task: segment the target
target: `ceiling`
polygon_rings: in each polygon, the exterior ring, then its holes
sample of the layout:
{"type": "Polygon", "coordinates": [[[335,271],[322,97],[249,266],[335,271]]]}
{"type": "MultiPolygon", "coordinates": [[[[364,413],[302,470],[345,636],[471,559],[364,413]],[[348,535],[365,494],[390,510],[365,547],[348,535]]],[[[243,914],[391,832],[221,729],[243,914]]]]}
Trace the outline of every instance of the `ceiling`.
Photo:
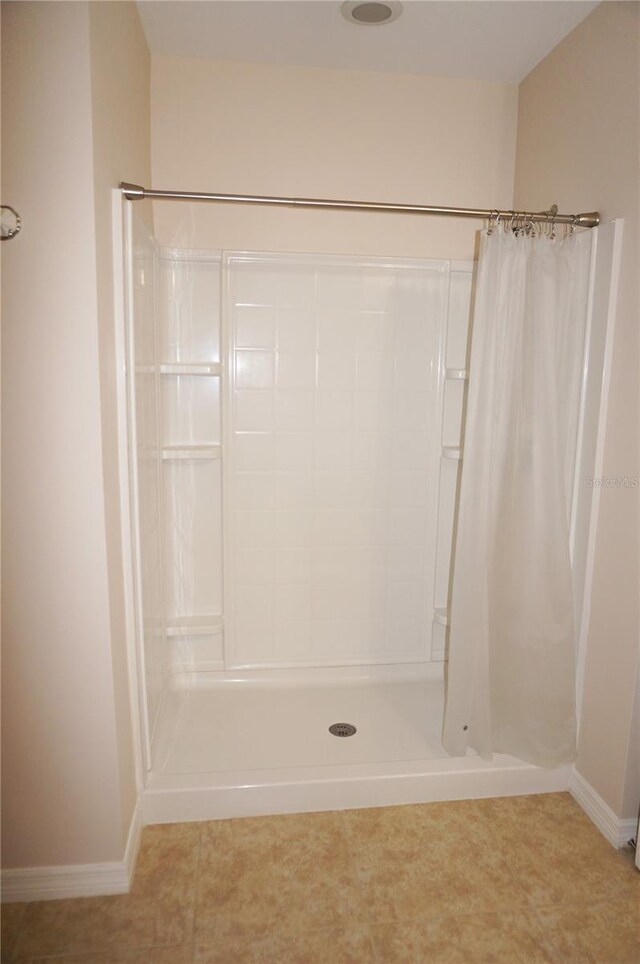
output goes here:
{"type": "Polygon", "coordinates": [[[502,82],[517,83],[599,4],[578,0],[405,0],[400,18],[386,25],[364,26],[348,22],[340,13],[341,3],[326,0],[139,0],[138,5],[151,53],[157,55],[278,64],[424,74],[502,82]]]}

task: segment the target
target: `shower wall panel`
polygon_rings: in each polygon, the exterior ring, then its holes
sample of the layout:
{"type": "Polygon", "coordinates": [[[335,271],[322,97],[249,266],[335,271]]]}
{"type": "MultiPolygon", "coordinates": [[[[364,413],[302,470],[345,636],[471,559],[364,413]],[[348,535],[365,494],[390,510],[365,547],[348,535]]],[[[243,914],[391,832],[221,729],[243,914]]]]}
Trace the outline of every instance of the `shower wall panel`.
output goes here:
{"type": "Polygon", "coordinates": [[[141,217],[131,215],[127,235],[128,255],[128,280],[131,314],[127,352],[129,375],[129,407],[133,410],[129,454],[131,476],[135,479],[136,506],[133,515],[137,525],[137,543],[139,550],[136,559],[139,607],[137,612],[138,628],[142,641],[144,687],[149,733],[153,733],[159,712],[165,673],[164,625],[162,581],[161,516],[159,462],[159,393],[157,365],[156,286],[156,272],[155,243],[141,217]]]}
{"type": "Polygon", "coordinates": [[[172,672],[222,668],[222,543],[220,309],[220,258],[216,253],[162,248],[158,252],[158,361],[160,401],[164,592],[168,662],[172,672]]]}
{"type": "Polygon", "coordinates": [[[444,364],[444,390],[439,489],[438,524],[437,528],[432,647],[432,660],[445,660],[447,655],[452,559],[455,541],[456,508],[461,468],[466,390],[468,379],[468,357],[472,299],[473,265],[468,262],[451,262],[446,345],[444,364]]]}
{"type": "MultiPolygon", "coordinates": [[[[224,260],[227,288],[227,382],[225,430],[225,495],[226,545],[225,642],[228,666],[315,665],[429,660],[431,656],[438,495],[450,262],[230,254],[224,260]]],[[[455,425],[459,412],[447,417],[455,425]]]]}
{"type": "Polygon", "coordinates": [[[218,459],[170,458],[164,464],[164,499],[163,514],[165,525],[165,604],[168,620],[177,623],[182,620],[188,621],[197,616],[208,617],[221,614],[222,606],[220,573],[221,565],[221,520],[218,494],[220,490],[220,463],[218,459]]]}
{"type": "Polygon", "coordinates": [[[167,674],[228,668],[414,662],[445,658],[449,580],[465,391],[471,264],[457,262],[233,253],[223,257],[225,322],[221,324],[221,256],[213,252],[159,248],[134,217],[135,249],[131,264],[133,383],[136,492],[145,691],[152,733],[167,674]]]}
{"type": "Polygon", "coordinates": [[[214,252],[185,249],[159,248],[158,295],[159,331],[159,359],[164,363],[205,364],[219,361],[220,353],[219,293],[220,285],[219,255],[214,252]]]}

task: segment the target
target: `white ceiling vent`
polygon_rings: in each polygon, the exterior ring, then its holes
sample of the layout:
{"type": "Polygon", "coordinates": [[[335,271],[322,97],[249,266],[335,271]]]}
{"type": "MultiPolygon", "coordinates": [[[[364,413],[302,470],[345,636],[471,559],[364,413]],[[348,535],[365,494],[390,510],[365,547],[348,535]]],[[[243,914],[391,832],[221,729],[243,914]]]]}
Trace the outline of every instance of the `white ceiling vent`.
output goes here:
{"type": "Polygon", "coordinates": [[[402,4],[396,0],[348,0],[343,3],[341,8],[343,16],[350,22],[366,26],[377,26],[389,23],[398,18],[402,11],[402,4]]]}

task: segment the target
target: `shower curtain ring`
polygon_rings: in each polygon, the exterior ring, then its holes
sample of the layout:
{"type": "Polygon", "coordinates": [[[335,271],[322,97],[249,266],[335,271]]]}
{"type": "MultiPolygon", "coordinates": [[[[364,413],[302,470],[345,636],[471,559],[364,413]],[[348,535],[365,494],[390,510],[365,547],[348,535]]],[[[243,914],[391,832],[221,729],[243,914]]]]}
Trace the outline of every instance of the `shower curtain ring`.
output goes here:
{"type": "Polygon", "coordinates": [[[487,235],[490,236],[493,234],[493,230],[497,227],[500,219],[500,214],[498,210],[491,209],[489,215],[487,227],[487,235]]]}

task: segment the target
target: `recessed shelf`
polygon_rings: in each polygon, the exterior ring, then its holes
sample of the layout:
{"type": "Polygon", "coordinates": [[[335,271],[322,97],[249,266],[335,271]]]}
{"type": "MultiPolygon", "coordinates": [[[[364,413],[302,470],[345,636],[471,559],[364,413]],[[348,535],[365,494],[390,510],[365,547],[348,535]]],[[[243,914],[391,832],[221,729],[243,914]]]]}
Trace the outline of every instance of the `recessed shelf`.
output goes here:
{"type": "Polygon", "coordinates": [[[443,458],[451,460],[462,460],[462,451],[460,447],[456,446],[443,446],[441,452],[443,458]]]}
{"type": "Polygon", "coordinates": [[[223,620],[222,615],[196,615],[194,616],[177,618],[167,621],[166,630],[167,637],[193,636],[214,635],[220,633],[223,628],[223,620]]]}
{"type": "Polygon", "coordinates": [[[160,364],[160,373],[163,375],[190,375],[195,376],[199,375],[220,376],[222,373],[222,366],[220,362],[212,363],[191,363],[178,362],[174,363],[164,363],[160,364]]]}
{"type": "Polygon", "coordinates": [[[222,375],[222,364],[219,362],[194,362],[190,363],[180,362],[162,363],[157,366],[150,364],[139,364],[135,366],[135,370],[136,374],[153,374],[158,372],[162,375],[167,375],[218,376],[222,375]]]}
{"type": "Polygon", "coordinates": [[[178,446],[167,446],[162,448],[162,461],[185,460],[193,460],[220,459],[222,455],[222,449],[221,445],[182,445],[178,446]]]}
{"type": "Polygon", "coordinates": [[[434,622],[440,625],[447,627],[449,624],[449,615],[447,607],[438,607],[434,609],[434,622]]]}

